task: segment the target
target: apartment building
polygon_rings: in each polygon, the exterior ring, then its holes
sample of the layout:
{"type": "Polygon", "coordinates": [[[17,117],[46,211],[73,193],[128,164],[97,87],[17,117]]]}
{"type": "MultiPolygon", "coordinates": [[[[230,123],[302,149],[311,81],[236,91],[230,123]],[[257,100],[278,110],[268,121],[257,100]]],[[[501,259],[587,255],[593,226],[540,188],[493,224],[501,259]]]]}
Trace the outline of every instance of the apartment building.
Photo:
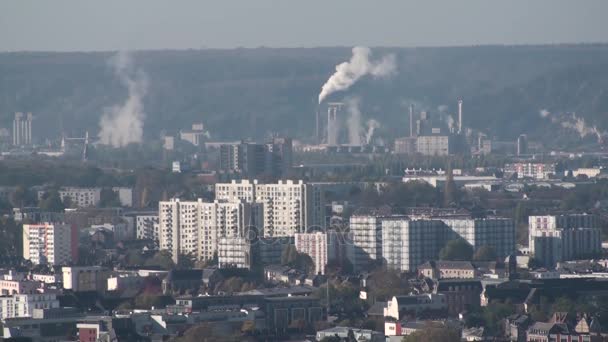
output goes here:
{"type": "Polygon", "coordinates": [[[445,224],[439,220],[411,220],[401,217],[395,217],[382,219],[382,258],[387,268],[402,271],[412,271],[424,262],[436,258],[439,253],[449,238],[449,231],[445,224]]]}
{"type": "Polygon", "coordinates": [[[150,213],[148,214],[139,214],[135,215],[136,238],[138,239],[151,240],[158,241],[159,218],[158,213],[150,213]]]}
{"type": "Polygon", "coordinates": [[[509,163],[504,166],[504,173],[506,177],[511,176],[515,174],[517,178],[549,179],[551,177],[556,174],[556,169],[555,164],[545,163],[509,163]]]}
{"type": "Polygon", "coordinates": [[[313,261],[315,266],[314,274],[325,274],[325,267],[328,262],[328,242],[329,244],[328,234],[323,232],[316,232],[312,233],[295,233],[295,246],[298,252],[309,255],[313,261]]]}
{"type": "Polygon", "coordinates": [[[211,259],[218,250],[218,239],[222,237],[250,237],[250,230],[254,230],[261,226],[259,219],[260,206],[254,203],[247,203],[243,201],[228,202],[219,200],[212,202],[204,202],[200,199],[196,201],[181,201],[177,198],[172,200],[159,202],[159,231],[158,236],[160,249],[169,251],[176,263],[180,254],[192,255],[201,260],[211,259]]]}
{"type": "Polygon", "coordinates": [[[34,293],[32,294],[16,294],[9,296],[4,296],[0,297],[0,321],[8,318],[31,317],[34,309],[43,309],[60,308],[59,300],[56,299],[56,294],[48,293],[34,293]]]}
{"type": "Polygon", "coordinates": [[[78,233],[75,226],[62,223],[44,223],[42,224],[23,224],[23,259],[30,260],[33,264],[58,265],[67,265],[78,260],[78,233]]]}
{"type": "Polygon", "coordinates": [[[323,192],[320,186],[305,183],[301,180],[296,182],[289,180],[279,182],[275,184],[259,184],[256,180],[252,182],[244,180],[239,182],[235,181],[231,183],[219,183],[215,185],[216,200],[222,200],[233,201],[239,199],[249,203],[257,203],[262,205],[263,215],[262,221],[264,229],[260,232],[262,237],[281,237],[292,236],[296,233],[303,233],[313,228],[325,228],[325,204],[323,192]]]}
{"type": "Polygon", "coordinates": [[[578,258],[596,255],[601,252],[601,227],[599,218],[595,215],[581,214],[566,214],[562,215],[529,216],[529,246],[530,254],[541,264],[548,267],[554,266],[557,262],[561,261],[574,260],[578,258]]]}
{"type": "Polygon", "coordinates": [[[472,219],[474,218],[460,218],[438,218],[446,224],[453,233],[450,238],[463,238],[476,250],[483,246],[491,247],[499,257],[505,257],[515,252],[516,241],[515,232],[515,225],[512,219],[506,218],[495,217],[472,219]]]}

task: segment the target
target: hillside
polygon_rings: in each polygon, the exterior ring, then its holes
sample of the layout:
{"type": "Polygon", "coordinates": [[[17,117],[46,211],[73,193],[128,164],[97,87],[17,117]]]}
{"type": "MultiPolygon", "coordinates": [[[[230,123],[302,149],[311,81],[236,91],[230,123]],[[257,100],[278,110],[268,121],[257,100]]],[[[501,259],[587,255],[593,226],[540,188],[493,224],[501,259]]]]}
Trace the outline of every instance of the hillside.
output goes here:
{"type": "MultiPolygon", "coordinates": [[[[435,111],[439,105],[448,105],[448,112],[454,113],[456,98],[461,97],[465,100],[465,125],[475,128],[504,139],[512,139],[522,132],[541,138],[549,124],[538,115],[540,108],[556,112],[575,111],[587,121],[608,130],[608,45],[566,45],[562,46],[499,46],[440,48],[373,48],[375,57],[390,51],[397,55],[399,74],[388,81],[363,79],[347,92],[333,95],[330,99],[341,99],[347,95],[361,97],[364,117],[377,119],[382,125],[381,132],[390,138],[408,132],[405,105],[413,101],[421,108],[435,111]]],[[[312,136],[317,95],[321,86],[333,71],[335,65],[350,58],[350,48],[198,50],[176,51],[142,51],[134,54],[135,64],[147,73],[150,87],[144,101],[146,116],[144,131],[148,138],[157,137],[161,129],[174,130],[188,126],[193,121],[203,121],[215,139],[232,139],[242,137],[262,138],[273,131],[302,138],[312,136]]],[[[56,136],[62,129],[70,134],[79,134],[86,129],[96,135],[100,116],[105,107],[118,103],[126,98],[126,91],[117,80],[108,64],[111,53],[60,53],[24,52],[0,54],[0,127],[10,127],[14,111],[32,111],[36,116],[35,133],[41,137],[56,136]]]]}

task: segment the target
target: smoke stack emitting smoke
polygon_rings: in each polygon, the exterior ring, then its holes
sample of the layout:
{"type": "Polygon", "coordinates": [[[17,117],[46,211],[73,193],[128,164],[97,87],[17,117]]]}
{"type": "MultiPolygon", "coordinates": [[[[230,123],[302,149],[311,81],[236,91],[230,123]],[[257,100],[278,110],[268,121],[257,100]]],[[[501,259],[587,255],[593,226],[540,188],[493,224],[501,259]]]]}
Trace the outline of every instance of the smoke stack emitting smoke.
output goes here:
{"type": "Polygon", "coordinates": [[[128,96],[124,103],[120,105],[114,105],[105,109],[100,121],[100,131],[98,135],[102,144],[110,145],[113,147],[123,147],[131,143],[141,143],[143,136],[143,121],[145,117],[143,102],[143,97],[146,95],[148,83],[147,76],[141,69],[135,69],[132,65],[132,60],[131,55],[127,52],[122,51],[110,58],[109,63],[115,74],[128,91],[128,96]]]}
{"type": "Polygon", "coordinates": [[[366,47],[355,47],[351,50],[353,54],[350,61],[342,63],[336,66],[336,71],[327,81],[322,87],[318,100],[319,104],[328,96],[334,92],[348,89],[362,77],[368,74],[376,78],[389,76],[395,73],[397,69],[394,54],[385,55],[381,60],[375,61],[370,61],[371,50],[366,47]]]}

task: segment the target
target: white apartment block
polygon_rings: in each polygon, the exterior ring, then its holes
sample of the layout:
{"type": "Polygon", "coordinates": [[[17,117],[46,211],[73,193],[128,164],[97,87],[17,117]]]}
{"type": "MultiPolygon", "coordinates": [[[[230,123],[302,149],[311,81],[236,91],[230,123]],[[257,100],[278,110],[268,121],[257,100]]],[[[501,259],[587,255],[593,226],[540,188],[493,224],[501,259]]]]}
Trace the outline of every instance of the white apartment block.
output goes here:
{"type": "Polygon", "coordinates": [[[146,214],[142,215],[136,215],[135,219],[136,231],[136,238],[138,239],[151,240],[158,241],[159,215],[157,214],[146,214]]]}
{"type": "Polygon", "coordinates": [[[442,221],[456,234],[452,236],[452,239],[460,237],[464,239],[476,250],[484,246],[492,247],[498,257],[505,257],[515,252],[516,248],[515,226],[512,219],[495,217],[489,218],[481,218],[477,219],[467,218],[438,218],[442,221]]]}
{"type": "Polygon", "coordinates": [[[510,163],[505,165],[504,170],[505,175],[517,174],[517,178],[525,178],[544,179],[548,179],[555,174],[556,171],[555,164],[535,163],[510,163]]]}
{"type": "Polygon", "coordinates": [[[315,268],[314,274],[325,274],[325,267],[328,262],[328,233],[318,232],[312,233],[295,233],[295,246],[298,252],[309,255],[314,262],[315,268]]]}
{"type": "Polygon", "coordinates": [[[0,297],[0,321],[8,318],[31,317],[34,309],[42,309],[59,308],[60,304],[55,294],[45,293],[38,293],[34,294],[17,294],[10,296],[6,296],[0,297]]]}
{"type": "Polygon", "coordinates": [[[220,237],[218,244],[218,268],[236,268],[251,269],[251,243],[249,239],[245,237],[239,237],[232,236],[228,237],[220,237]]]}
{"type": "Polygon", "coordinates": [[[51,224],[47,223],[41,224],[23,224],[23,259],[30,260],[33,264],[64,265],[71,264],[77,256],[77,250],[78,238],[75,228],[70,225],[58,223],[51,224]]]}
{"type": "Polygon", "coordinates": [[[101,196],[101,188],[87,188],[67,187],[59,190],[59,195],[62,201],[64,201],[66,197],[69,197],[74,204],[78,207],[89,207],[96,206],[99,204],[101,196]]]}
{"type": "Polygon", "coordinates": [[[596,215],[578,214],[569,214],[565,215],[529,216],[529,246],[530,254],[544,266],[554,266],[557,262],[572,260],[582,257],[590,257],[601,252],[601,232],[599,219],[596,215]]]}
{"type": "Polygon", "coordinates": [[[382,257],[387,268],[405,272],[415,270],[418,266],[427,261],[437,258],[439,252],[444,246],[448,239],[449,232],[444,223],[438,220],[410,220],[406,218],[386,218],[382,220],[382,257]]]}
{"type": "Polygon", "coordinates": [[[382,220],[392,216],[360,215],[352,215],[349,222],[351,235],[354,249],[352,262],[355,270],[359,270],[367,268],[372,264],[381,262],[382,258],[382,220]]]}
{"type": "Polygon", "coordinates": [[[245,180],[240,182],[234,181],[230,183],[218,183],[215,188],[216,194],[216,200],[222,200],[233,201],[237,199],[243,200],[249,203],[258,203],[263,205],[263,229],[261,233],[263,237],[279,237],[292,236],[296,233],[302,233],[314,228],[323,228],[325,224],[325,204],[322,187],[311,184],[307,184],[302,181],[295,182],[290,180],[279,182],[275,184],[260,184],[256,181],[250,182],[245,180]]]}
{"type": "Polygon", "coordinates": [[[437,258],[440,251],[449,240],[460,238],[465,239],[475,250],[483,246],[487,246],[493,248],[498,256],[505,257],[515,252],[515,228],[512,220],[504,218],[488,218],[482,219],[460,218],[440,218],[412,219],[406,216],[393,216],[353,215],[350,220],[350,230],[352,237],[354,251],[353,264],[355,270],[365,269],[374,263],[384,263],[387,267],[403,271],[413,271],[424,262],[437,258]]]}
{"type": "Polygon", "coordinates": [[[218,238],[223,237],[248,237],[250,228],[260,227],[259,218],[259,206],[241,201],[227,202],[217,200],[213,202],[204,202],[200,199],[196,201],[181,201],[177,199],[159,202],[159,227],[158,231],[159,249],[170,251],[175,262],[180,254],[188,254],[203,260],[211,259],[218,250],[218,238]]]}

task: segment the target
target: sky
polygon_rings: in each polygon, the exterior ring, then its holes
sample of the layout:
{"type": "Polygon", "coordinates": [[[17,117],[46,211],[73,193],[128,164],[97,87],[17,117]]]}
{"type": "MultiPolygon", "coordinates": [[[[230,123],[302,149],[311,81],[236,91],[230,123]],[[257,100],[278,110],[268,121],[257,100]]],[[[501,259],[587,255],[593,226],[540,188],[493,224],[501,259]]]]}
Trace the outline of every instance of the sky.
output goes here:
{"type": "Polygon", "coordinates": [[[0,51],[64,51],[182,49],[252,47],[300,47],[364,45],[371,46],[458,46],[496,44],[537,44],[606,42],[608,30],[608,1],[604,0],[363,0],[215,0],[94,0],[1,0],[0,5],[0,51]]]}

